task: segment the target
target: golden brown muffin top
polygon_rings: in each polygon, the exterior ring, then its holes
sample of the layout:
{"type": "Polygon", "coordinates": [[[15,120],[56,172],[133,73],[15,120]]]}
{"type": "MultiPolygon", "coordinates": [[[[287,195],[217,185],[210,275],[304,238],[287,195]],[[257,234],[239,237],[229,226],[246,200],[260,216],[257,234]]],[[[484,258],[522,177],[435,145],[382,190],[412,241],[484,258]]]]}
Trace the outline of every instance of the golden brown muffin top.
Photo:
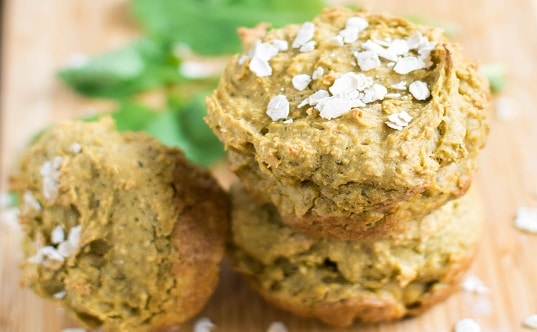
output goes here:
{"type": "Polygon", "coordinates": [[[276,186],[262,189],[266,197],[285,212],[300,216],[317,209],[317,215],[330,213],[317,204],[329,205],[322,200],[329,200],[339,208],[357,213],[386,206],[426,190],[439,170],[463,158],[474,158],[477,151],[483,146],[487,130],[485,111],[489,96],[487,81],[478,73],[476,66],[467,62],[460,53],[458,46],[446,39],[439,30],[417,25],[400,18],[336,8],[325,10],[316,18],[301,25],[290,25],[280,29],[242,31],[246,51],[231,60],[217,89],[207,100],[208,114],[206,120],[231,153],[233,168],[246,167],[236,154],[255,159],[256,166],[263,175],[285,186],[285,190],[276,186]]]}

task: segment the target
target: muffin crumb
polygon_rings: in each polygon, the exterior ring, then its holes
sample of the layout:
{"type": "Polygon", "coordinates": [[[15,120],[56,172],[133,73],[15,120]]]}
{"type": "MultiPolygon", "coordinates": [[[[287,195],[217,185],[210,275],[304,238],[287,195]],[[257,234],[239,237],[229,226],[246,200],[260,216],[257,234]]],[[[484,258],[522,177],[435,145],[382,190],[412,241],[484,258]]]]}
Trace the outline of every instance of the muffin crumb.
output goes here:
{"type": "Polygon", "coordinates": [[[519,207],[517,213],[515,220],[515,227],[523,231],[531,233],[537,233],[537,208],[523,207],[519,207]]]}
{"type": "Polygon", "coordinates": [[[484,283],[476,276],[467,276],[462,283],[461,287],[464,291],[480,295],[484,295],[490,293],[490,289],[484,285],[484,283]]]}
{"type": "Polygon", "coordinates": [[[537,331],[537,314],[533,314],[525,318],[523,322],[523,325],[531,329],[536,329],[537,331]]]}
{"type": "Polygon", "coordinates": [[[216,330],[216,325],[208,318],[204,317],[199,319],[195,322],[193,332],[210,332],[216,330]]]}
{"type": "Polygon", "coordinates": [[[277,321],[273,322],[272,321],[267,330],[267,332],[287,332],[288,330],[286,326],[283,322],[277,321]]]}
{"type": "Polygon", "coordinates": [[[465,318],[457,322],[454,328],[454,332],[481,332],[481,328],[479,324],[474,320],[469,318],[465,318]]]}

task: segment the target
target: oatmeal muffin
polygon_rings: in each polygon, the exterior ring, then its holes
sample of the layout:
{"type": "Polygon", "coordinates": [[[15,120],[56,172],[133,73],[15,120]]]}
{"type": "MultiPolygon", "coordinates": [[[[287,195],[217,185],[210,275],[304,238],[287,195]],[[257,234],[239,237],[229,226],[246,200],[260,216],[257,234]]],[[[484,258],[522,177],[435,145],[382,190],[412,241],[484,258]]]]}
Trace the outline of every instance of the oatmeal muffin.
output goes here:
{"type": "Polygon", "coordinates": [[[424,218],[407,222],[404,231],[379,240],[349,241],[317,239],[296,232],[281,223],[280,216],[272,204],[260,205],[236,185],[232,190],[232,243],[230,251],[235,268],[243,274],[257,292],[270,303],[299,315],[317,318],[328,324],[336,326],[348,326],[354,321],[373,322],[391,320],[418,314],[448,296],[456,290],[463,274],[469,266],[474,256],[483,218],[477,200],[472,193],[451,201],[424,218]]]}
{"type": "Polygon", "coordinates": [[[206,302],[216,286],[221,261],[229,228],[229,202],[225,193],[207,172],[188,162],[180,151],[162,145],[154,139],[142,133],[118,133],[111,118],[96,123],[66,122],[52,128],[25,152],[20,163],[20,171],[13,178],[12,186],[22,197],[20,219],[24,230],[23,249],[23,284],[32,288],[37,294],[58,302],[90,328],[101,328],[106,331],[151,331],[183,322],[197,313],[206,302]]]}
{"type": "Polygon", "coordinates": [[[475,168],[478,151],[483,147],[487,133],[486,110],[490,96],[486,79],[479,74],[476,66],[463,57],[457,45],[447,40],[439,30],[413,24],[400,18],[336,8],[325,10],[311,22],[270,30],[261,26],[257,29],[241,31],[245,52],[232,58],[216,91],[207,99],[208,113],[206,120],[228,149],[232,167],[248,191],[260,201],[274,204],[287,224],[312,234],[345,238],[361,238],[380,234],[392,224],[414,219],[399,203],[409,201],[418,211],[425,213],[464,193],[468,187],[475,168]]]}

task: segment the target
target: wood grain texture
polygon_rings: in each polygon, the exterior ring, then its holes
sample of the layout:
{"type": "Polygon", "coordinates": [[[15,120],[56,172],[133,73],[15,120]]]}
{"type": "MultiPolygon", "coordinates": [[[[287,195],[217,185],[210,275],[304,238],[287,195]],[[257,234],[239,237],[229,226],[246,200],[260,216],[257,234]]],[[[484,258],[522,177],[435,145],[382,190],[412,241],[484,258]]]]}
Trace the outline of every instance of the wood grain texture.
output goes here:
{"type": "MultiPolygon", "coordinates": [[[[517,206],[537,206],[537,111],[534,100],[537,83],[537,28],[536,19],[537,8],[535,0],[477,0],[429,1],[365,0],[359,2],[376,11],[385,11],[398,14],[421,14],[458,25],[462,33],[457,38],[462,44],[467,55],[484,63],[501,62],[507,67],[509,84],[505,95],[510,98],[516,116],[508,121],[498,121],[492,116],[490,137],[481,157],[481,167],[475,182],[482,194],[488,216],[480,251],[470,273],[479,276],[491,290],[489,295],[481,296],[460,292],[419,317],[395,323],[363,326],[357,325],[343,331],[451,331],[454,324],[463,317],[477,318],[486,332],[526,331],[520,324],[524,317],[537,312],[537,257],[537,236],[520,232],[512,226],[517,206]]],[[[81,99],[60,85],[53,73],[75,53],[95,54],[123,44],[138,34],[138,30],[128,18],[126,0],[87,0],[65,1],[8,0],[4,3],[1,92],[0,175],[0,191],[6,191],[7,177],[26,142],[38,129],[60,120],[109,107],[109,102],[81,99]]],[[[8,223],[0,222],[0,331],[26,332],[57,331],[77,325],[56,304],[44,301],[18,286],[18,273],[20,229],[8,223]]],[[[283,321],[291,331],[326,331],[330,329],[312,320],[303,319],[270,307],[249,290],[239,277],[231,272],[225,261],[221,282],[214,296],[200,315],[208,317],[218,326],[218,331],[265,331],[271,321],[283,321]]],[[[180,331],[192,331],[190,322],[181,327],[180,331]]],[[[220,171],[222,181],[230,180],[220,171]]]]}

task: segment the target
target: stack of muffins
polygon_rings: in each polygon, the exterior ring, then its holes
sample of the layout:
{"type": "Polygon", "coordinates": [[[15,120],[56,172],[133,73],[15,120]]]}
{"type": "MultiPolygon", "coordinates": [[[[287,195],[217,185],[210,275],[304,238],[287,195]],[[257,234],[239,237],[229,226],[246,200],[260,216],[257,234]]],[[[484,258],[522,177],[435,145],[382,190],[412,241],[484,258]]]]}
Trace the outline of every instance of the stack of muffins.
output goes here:
{"type": "Polygon", "coordinates": [[[330,325],[345,326],[354,322],[391,320],[418,313],[452,293],[474,256],[482,219],[475,196],[467,193],[476,167],[478,153],[487,136],[486,109],[490,98],[487,82],[461,54],[457,45],[447,40],[439,30],[413,24],[401,18],[337,8],[325,10],[311,22],[268,30],[263,27],[240,31],[245,53],[234,57],[227,67],[217,90],[207,99],[208,113],[206,120],[228,149],[231,167],[241,180],[231,190],[233,200],[231,254],[235,266],[267,301],[300,315],[315,317],[330,325]]]}

